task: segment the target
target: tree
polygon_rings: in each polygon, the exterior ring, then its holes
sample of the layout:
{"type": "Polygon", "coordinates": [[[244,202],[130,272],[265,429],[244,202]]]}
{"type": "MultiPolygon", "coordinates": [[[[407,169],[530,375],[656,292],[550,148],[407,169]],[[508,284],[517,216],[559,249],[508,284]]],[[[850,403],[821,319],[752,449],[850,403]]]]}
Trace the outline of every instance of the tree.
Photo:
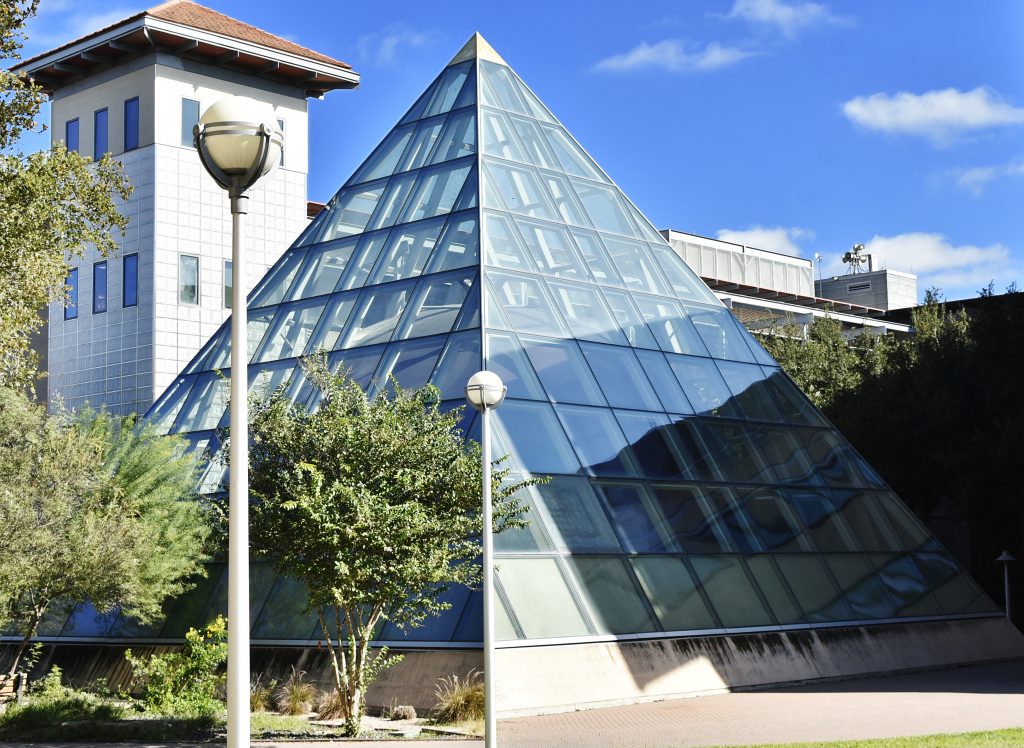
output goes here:
{"type": "Polygon", "coordinates": [[[103,257],[113,254],[118,247],[112,232],[123,233],[128,221],[118,211],[118,201],[127,199],[132,191],[119,163],[107,155],[95,163],[60,144],[48,151],[25,155],[12,151],[23,131],[37,127],[35,118],[45,97],[32,81],[5,69],[19,58],[25,22],[35,14],[38,0],[4,0],[0,8],[0,113],[0,276],[5,280],[0,286],[0,385],[28,388],[37,377],[38,357],[30,346],[30,337],[44,325],[40,310],[53,301],[66,301],[65,281],[69,257],[82,257],[87,246],[94,246],[103,257]]]}
{"type": "Polygon", "coordinates": [[[189,578],[203,572],[208,523],[201,505],[192,499],[196,481],[197,459],[184,453],[185,443],[180,438],[159,436],[149,427],[133,428],[101,411],[48,416],[43,407],[30,403],[26,396],[9,388],[0,388],[0,525],[4,532],[4,545],[0,560],[0,622],[12,625],[23,636],[9,674],[15,673],[20,659],[37,630],[44,614],[58,603],[88,602],[101,613],[117,608],[144,623],[156,619],[166,598],[189,588],[189,578]]]}
{"type": "MultiPolygon", "coordinates": [[[[460,410],[442,412],[436,387],[407,391],[394,385],[370,399],[356,383],[328,373],[321,363],[307,364],[307,374],[323,396],[320,408],[311,414],[279,392],[253,407],[251,426],[252,435],[250,493],[254,503],[250,528],[254,551],[268,558],[277,570],[307,585],[310,605],[318,614],[332,662],[335,689],[341,703],[347,735],[358,735],[365,689],[378,671],[397,661],[383,649],[373,656],[369,646],[377,626],[388,620],[402,627],[413,627],[450,606],[441,597],[451,584],[476,585],[480,579],[481,488],[482,472],[480,446],[465,442],[457,428],[460,410]]],[[[515,493],[527,483],[507,484],[507,469],[493,473],[495,530],[525,525],[515,493]]]]}

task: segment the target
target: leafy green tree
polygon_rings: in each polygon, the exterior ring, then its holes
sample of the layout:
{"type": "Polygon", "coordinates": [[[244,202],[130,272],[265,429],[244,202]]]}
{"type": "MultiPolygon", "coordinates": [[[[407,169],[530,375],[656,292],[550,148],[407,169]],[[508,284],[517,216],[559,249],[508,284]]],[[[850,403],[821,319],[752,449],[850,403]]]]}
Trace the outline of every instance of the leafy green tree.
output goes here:
{"type": "MultiPolygon", "coordinates": [[[[331,658],[335,686],[349,736],[358,734],[365,689],[379,671],[398,660],[383,650],[371,654],[370,642],[379,625],[386,621],[411,628],[450,606],[441,597],[451,584],[476,585],[480,580],[481,485],[482,469],[479,445],[465,443],[457,427],[460,411],[442,412],[436,387],[410,391],[395,387],[370,399],[356,383],[326,372],[321,363],[307,366],[309,376],[323,396],[319,409],[311,414],[279,392],[254,407],[251,422],[252,439],[250,491],[254,502],[250,530],[254,550],[269,559],[277,570],[307,585],[311,608],[317,612],[331,658]]],[[[493,474],[495,530],[524,526],[523,508],[514,496],[524,483],[508,484],[506,469],[493,474]]]]}
{"type": "Polygon", "coordinates": [[[156,619],[166,598],[184,592],[190,585],[188,579],[203,572],[208,523],[204,509],[193,499],[198,461],[184,452],[185,444],[180,438],[159,436],[149,427],[133,428],[101,411],[48,416],[43,407],[30,403],[26,396],[8,388],[0,388],[0,525],[4,532],[3,552],[0,556],[0,620],[23,636],[10,669],[12,675],[46,612],[56,605],[89,601],[99,612],[117,608],[145,623],[156,619]]]}
{"type": "Polygon", "coordinates": [[[35,14],[38,0],[4,0],[0,6],[0,198],[0,287],[0,384],[28,389],[37,377],[38,357],[29,344],[32,335],[44,325],[40,310],[53,301],[66,301],[65,279],[69,271],[68,258],[82,256],[89,245],[106,257],[118,249],[113,232],[123,233],[128,221],[118,211],[119,202],[127,199],[132,191],[120,164],[107,155],[96,163],[58,144],[52,150],[26,155],[13,151],[23,131],[37,127],[35,120],[45,96],[33,82],[6,69],[19,59],[25,22],[35,14]]]}

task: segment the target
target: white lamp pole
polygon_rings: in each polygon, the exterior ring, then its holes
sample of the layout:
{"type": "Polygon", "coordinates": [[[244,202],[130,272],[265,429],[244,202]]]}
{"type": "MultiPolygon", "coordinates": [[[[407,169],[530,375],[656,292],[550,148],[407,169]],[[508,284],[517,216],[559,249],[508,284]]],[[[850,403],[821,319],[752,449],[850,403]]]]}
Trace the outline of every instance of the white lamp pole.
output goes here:
{"type": "Polygon", "coordinates": [[[472,406],[481,413],[482,482],[483,500],[482,529],[483,555],[483,624],[485,707],[485,748],[496,748],[494,641],[494,587],[491,477],[490,412],[498,407],[504,399],[507,389],[497,374],[485,370],[476,373],[469,380],[465,389],[466,397],[472,406]]]}
{"type": "Polygon", "coordinates": [[[276,166],[281,157],[283,139],[271,106],[243,97],[228,97],[213,104],[203,115],[194,129],[194,141],[203,165],[217,183],[229,193],[232,218],[232,319],[231,342],[228,589],[227,739],[229,748],[242,748],[250,742],[249,552],[248,529],[248,431],[247,316],[245,282],[244,221],[248,204],[247,190],[276,166]]]}

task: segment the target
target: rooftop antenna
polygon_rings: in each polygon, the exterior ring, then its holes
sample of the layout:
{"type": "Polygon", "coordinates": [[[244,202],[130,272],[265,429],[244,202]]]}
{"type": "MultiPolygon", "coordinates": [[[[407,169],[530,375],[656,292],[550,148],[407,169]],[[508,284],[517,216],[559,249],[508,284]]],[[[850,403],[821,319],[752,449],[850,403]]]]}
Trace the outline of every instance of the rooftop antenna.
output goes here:
{"type": "Polygon", "coordinates": [[[856,274],[873,270],[872,257],[870,254],[862,254],[865,249],[865,245],[861,243],[854,245],[851,250],[845,253],[842,258],[842,262],[851,265],[846,274],[856,274]],[[863,265],[867,265],[867,270],[864,269],[863,265]]]}

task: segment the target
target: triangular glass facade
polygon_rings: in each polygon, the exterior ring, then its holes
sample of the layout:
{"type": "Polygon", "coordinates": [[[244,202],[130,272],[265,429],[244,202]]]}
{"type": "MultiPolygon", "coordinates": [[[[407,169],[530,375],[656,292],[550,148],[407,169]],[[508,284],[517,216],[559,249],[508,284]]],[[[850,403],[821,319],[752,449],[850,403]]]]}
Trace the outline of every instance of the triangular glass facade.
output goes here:
{"type": "MultiPolygon", "coordinates": [[[[522,81],[476,36],[424,93],[252,293],[249,302],[250,387],[264,389],[287,383],[293,399],[316,407],[296,359],[322,347],[331,362],[372,390],[393,375],[406,388],[433,382],[453,406],[462,404],[465,381],[481,367],[496,371],[508,385],[508,397],[496,414],[495,453],[508,455],[517,475],[550,475],[550,483],[530,489],[530,528],[497,536],[498,639],[529,641],[658,636],[992,613],[995,607],[668,244],[522,81]]],[[[217,430],[227,426],[229,320],[146,416],[166,431],[188,434],[198,447],[217,448],[217,430]]],[[[252,585],[253,639],[301,643],[321,636],[299,586],[257,564],[252,585]]],[[[481,596],[460,588],[450,592],[451,611],[408,634],[386,626],[381,640],[409,644],[470,644],[481,641],[481,596]]],[[[104,636],[180,636],[185,626],[224,608],[224,581],[215,574],[198,590],[176,602],[165,625],[145,632],[126,631],[112,620],[104,636]]],[[[218,491],[223,475],[207,475],[204,488],[218,491]]],[[[464,422],[470,437],[479,438],[473,413],[464,422]]]]}

